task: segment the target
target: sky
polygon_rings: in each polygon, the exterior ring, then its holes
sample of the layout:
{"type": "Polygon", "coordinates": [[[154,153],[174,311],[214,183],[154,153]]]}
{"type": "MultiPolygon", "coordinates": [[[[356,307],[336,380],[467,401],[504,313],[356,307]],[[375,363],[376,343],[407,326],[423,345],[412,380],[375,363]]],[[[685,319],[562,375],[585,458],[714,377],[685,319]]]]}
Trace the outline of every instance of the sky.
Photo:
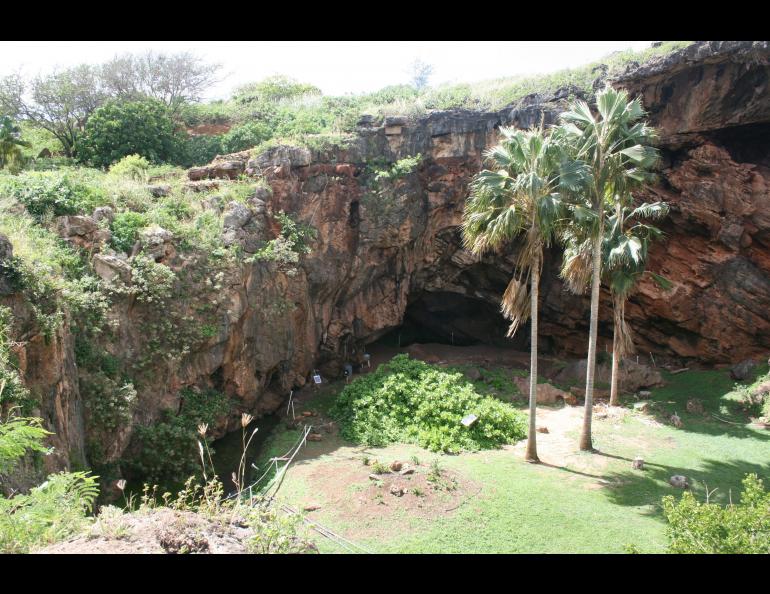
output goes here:
{"type": "Polygon", "coordinates": [[[142,52],[149,50],[168,53],[191,51],[208,61],[222,64],[221,81],[208,92],[207,99],[224,99],[239,85],[279,73],[317,86],[326,94],[339,95],[374,91],[391,84],[406,83],[409,79],[409,67],[416,58],[434,66],[430,84],[446,82],[470,82],[513,75],[544,73],[583,65],[615,51],[649,47],[650,41],[363,41],[311,41],[181,41],[17,42],[0,41],[0,76],[18,71],[28,75],[46,73],[54,68],[107,61],[117,54],[142,52]]]}

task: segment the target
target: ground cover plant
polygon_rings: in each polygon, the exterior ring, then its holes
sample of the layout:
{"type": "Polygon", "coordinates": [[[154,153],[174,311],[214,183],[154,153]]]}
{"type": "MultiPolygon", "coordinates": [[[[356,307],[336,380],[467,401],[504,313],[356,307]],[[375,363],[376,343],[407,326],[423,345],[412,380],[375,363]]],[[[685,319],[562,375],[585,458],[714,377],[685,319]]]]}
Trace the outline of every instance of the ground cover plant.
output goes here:
{"type": "Polygon", "coordinates": [[[491,397],[483,396],[460,374],[410,358],[402,353],[368,375],[356,379],[342,391],[331,414],[339,419],[343,436],[348,439],[369,445],[384,445],[394,442],[416,443],[432,451],[456,452],[496,447],[522,439],[526,433],[524,416],[509,405],[491,397]],[[472,413],[479,418],[469,427],[462,425],[461,418],[472,413]]]}

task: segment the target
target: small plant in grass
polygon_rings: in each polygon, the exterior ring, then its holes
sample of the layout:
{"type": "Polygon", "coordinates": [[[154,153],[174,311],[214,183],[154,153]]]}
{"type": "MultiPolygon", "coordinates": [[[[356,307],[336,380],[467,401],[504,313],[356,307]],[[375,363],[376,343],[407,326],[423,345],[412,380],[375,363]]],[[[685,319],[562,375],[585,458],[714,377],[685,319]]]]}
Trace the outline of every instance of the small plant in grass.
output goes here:
{"type": "Polygon", "coordinates": [[[410,458],[411,462],[417,466],[420,464],[420,461],[417,455],[412,455],[410,458]]]}
{"type": "Polygon", "coordinates": [[[362,460],[363,465],[368,466],[369,466],[371,461],[369,457],[367,456],[363,456],[361,460],[362,460]]]}
{"type": "Polygon", "coordinates": [[[425,493],[421,488],[417,487],[412,487],[411,492],[417,497],[424,497],[425,493]]]}
{"type": "Polygon", "coordinates": [[[385,474],[390,472],[389,467],[385,464],[379,461],[380,460],[375,460],[371,465],[373,473],[378,474],[385,474]]]}

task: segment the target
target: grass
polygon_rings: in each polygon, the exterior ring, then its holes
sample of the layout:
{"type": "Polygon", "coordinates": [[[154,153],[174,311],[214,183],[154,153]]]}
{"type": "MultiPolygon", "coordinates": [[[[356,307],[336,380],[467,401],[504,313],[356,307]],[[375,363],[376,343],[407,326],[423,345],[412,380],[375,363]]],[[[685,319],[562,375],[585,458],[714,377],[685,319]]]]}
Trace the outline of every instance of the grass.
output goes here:
{"type": "MultiPolygon", "coordinates": [[[[333,501],[324,500],[311,470],[344,460],[356,451],[358,467],[361,451],[340,440],[324,444],[323,449],[310,453],[289,472],[279,495],[290,502],[310,497],[322,505],[312,518],[375,552],[457,553],[462,552],[581,553],[624,552],[629,544],[646,553],[665,552],[667,543],[661,505],[662,496],[680,493],[667,484],[673,474],[687,475],[697,499],[716,488],[710,499],[723,504],[738,493],[745,473],[756,472],[761,478],[770,479],[770,432],[747,425],[747,417],[738,404],[738,391],[726,370],[686,372],[678,375],[665,374],[667,385],[652,391],[656,418],[632,412],[632,402],[623,418],[594,420],[594,444],[598,453],[588,454],[571,450],[559,458],[544,457],[544,465],[528,465],[508,448],[457,455],[436,455],[414,445],[395,444],[384,448],[366,448],[369,459],[428,460],[424,473],[432,466],[453,473],[481,490],[467,493],[460,508],[431,518],[388,509],[388,519],[340,517],[333,501]],[[707,413],[721,411],[720,417],[733,423],[686,412],[685,402],[693,396],[700,398],[707,413]],[[681,430],[659,422],[675,409],[685,424],[681,430]],[[632,470],[631,461],[638,455],[645,459],[644,470],[632,470]]],[[[345,552],[338,545],[319,537],[320,552],[345,552]]],[[[566,435],[571,442],[577,444],[577,426],[566,435]]],[[[333,385],[323,397],[327,408],[333,385]]]]}

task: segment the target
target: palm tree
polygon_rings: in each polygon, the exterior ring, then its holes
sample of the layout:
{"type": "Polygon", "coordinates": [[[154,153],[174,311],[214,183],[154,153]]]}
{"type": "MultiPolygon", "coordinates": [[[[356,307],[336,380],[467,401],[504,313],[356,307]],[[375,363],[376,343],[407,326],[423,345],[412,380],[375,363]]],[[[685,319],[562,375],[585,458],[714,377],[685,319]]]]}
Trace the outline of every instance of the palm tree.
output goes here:
{"type": "Polygon", "coordinates": [[[571,158],[585,165],[589,172],[584,178],[584,184],[575,203],[571,206],[573,222],[567,247],[576,255],[571,259],[565,258],[564,276],[573,280],[575,285],[586,279],[587,262],[590,257],[591,305],[585,398],[585,412],[579,448],[586,451],[592,450],[591,429],[602,261],[602,247],[605,225],[605,208],[611,205],[615,196],[628,196],[631,188],[647,180],[649,167],[655,162],[655,150],[648,146],[654,135],[654,131],[641,120],[645,114],[639,98],[629,101],[627,92],[608,86],[597,95],[597,116],[584,101],[575,101],[560,117],[562,122],[558,132],[571,158]]]}
{"type": "Polygon", "coordinates": [[[501,128],[502,142],[485,153],[485,157],[494,170],[484,170],[475,176],[471,184],[471,192],[465,206],[462,228],[465,247],[478,256],[490,250],[496,250],[520,235],[524,235],[524,243],[517,257],[516,271],[503,295],[501,310],[511,322],[508,333],[511,337],[523,322],[531,317],[531,355],[529,403],[530,423],[526,455],[526,461],[538,462],[536,442],[536,422],[539,282],[543,258],[543,248],[549,245],[562,218],[562,203],[558,189],[574,180],[568,163],[562,168],[562,152],[559,144],[545,135],[541,124],[539,129],[523,131],[512,128],[501,128]]]}
{"type": "MultiPolygon", "coordinates": [[[[607,271],[609,285],[613,301],[613,343],[610,406],[619,406],[618,381],[620,359],[633,351],[633,340],[631,330],[625,320],[625,304],[636,283],[645,272],[649,245],[652,240],[660,237],[662,233],[658,228],[641,222],[644,219],[661,219],[668,213],[668,205],[662,202],[644,203],[632,210],[630,206],[624,205],[622,197],[616,197],[614,213],[607,219],[608,234],[604,241],[603,261],[607,271]]],[[[657,282],[665,287],[666,281],[659,275],[649,272],[657,282]]]]}
{"type": "Polygon", "coordinates": [[[31,146],[28,142],[24,141],[20,138],[20,130],[8,116],[0,116],[0,170],[6,167],[13,168],[19,167],[23,159],[21,147],[27,147],[31,146]]]}

